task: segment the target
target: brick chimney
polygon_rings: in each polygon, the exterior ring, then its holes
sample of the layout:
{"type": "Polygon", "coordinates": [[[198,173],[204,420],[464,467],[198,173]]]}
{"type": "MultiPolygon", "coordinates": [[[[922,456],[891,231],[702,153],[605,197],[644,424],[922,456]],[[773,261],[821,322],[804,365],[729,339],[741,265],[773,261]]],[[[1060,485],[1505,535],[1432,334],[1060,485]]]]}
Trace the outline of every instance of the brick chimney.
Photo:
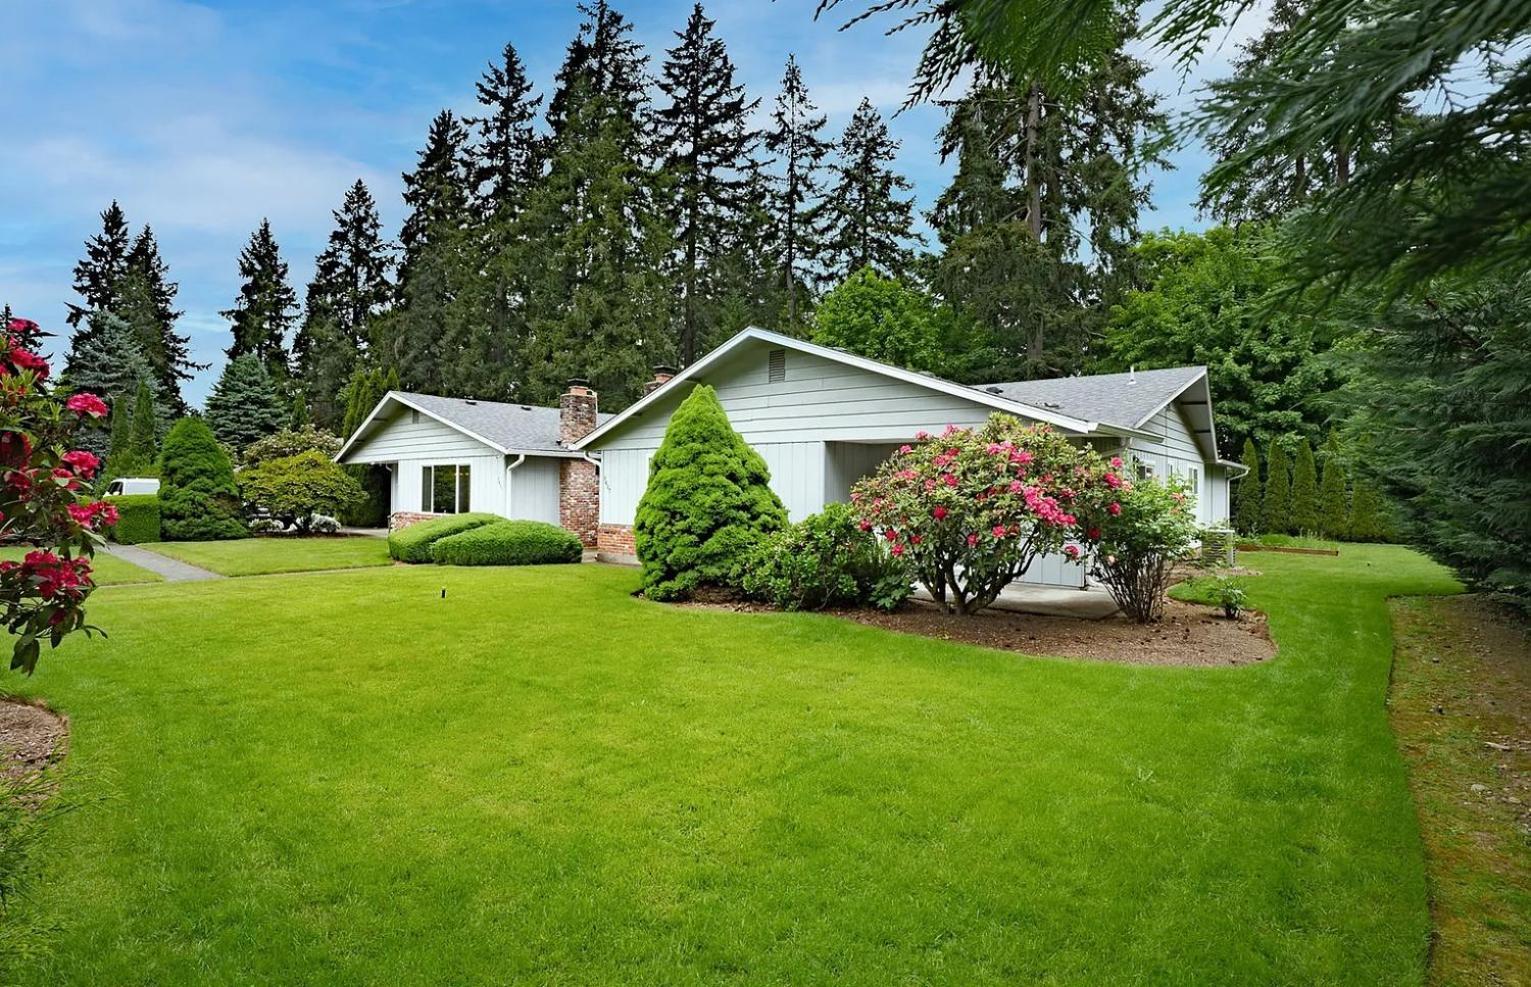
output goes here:
{"type": "MultiPolygon", "coordinates": [[[[599,521],[599,481],[596,464],[582,458],[565,458],[560,461],[560,482],[559,513],[561,526],[576,534],[585,546],[595,546],[599,521]]],[[[586,379],[570,379],[566,392],[559,399],[559,443],[567,448],[595,428],[598,420],[598,397],[586,379]]]]}
{"type": "Polygon", "coordinates": [[[656,365],[653,369],[654,376],[652,380],[646,383],[643,387],[642,394],[646,395],[661,386],[672,378],[675,374],[674,368],[663,365],[656,365]]]}

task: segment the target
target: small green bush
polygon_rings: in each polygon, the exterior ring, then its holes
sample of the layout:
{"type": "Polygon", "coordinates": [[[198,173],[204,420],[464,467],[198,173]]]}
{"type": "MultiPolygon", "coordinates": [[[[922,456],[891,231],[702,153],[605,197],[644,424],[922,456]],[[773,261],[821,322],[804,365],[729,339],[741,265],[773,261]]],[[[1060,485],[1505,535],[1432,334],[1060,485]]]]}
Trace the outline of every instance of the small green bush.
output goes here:
{"type": "Polygon", "coordinates": [[[165,540],[214,540],[246,537],[248,531],[240,517],[241,504],[230,460],[205,421],[195,417],[180,419],[171,430],[162,447],[160,466],[162,484],[160,492],[161,534],[165,540]]]}
{"type": "Polygon", "coordinates": [[[153,494],[111,496],[105,499],[118,510],[119,522],[106,532],[112,541],[122,544],[136,544],[146,542],[156,542],[160,540],[161,516],[159,497],[153,494]]]}
{"type": "Polygon", "coordinates": [[[862,530],[850,505],[831,502],[822,512],[766,537],[757,546],[746,565],[743,587],[748,594],[785,610],[817,610],[829,607],[852,607],[868,605],[892,611],[909,597],[912,581],[907,568],[892,557],[871,532],[862,530]]]}
{"type": "Polygon", "coordinates": [[[503,520],[436,540],[431,546],[431,556],[436,563],[447,565],[530,565],[580,562],[584,550],[578,537],[564,528],[544,522],[524,520],[503,520]]]}
{"type": "Polygon", "coordinates": [[[388,538],[389,557],[407,563],[432,563],[431,546],[436,541],[474,528],[504,520],[501,516],[485,513],[467,513],[437,518],[416,523],[391,533],[388,538]]]}

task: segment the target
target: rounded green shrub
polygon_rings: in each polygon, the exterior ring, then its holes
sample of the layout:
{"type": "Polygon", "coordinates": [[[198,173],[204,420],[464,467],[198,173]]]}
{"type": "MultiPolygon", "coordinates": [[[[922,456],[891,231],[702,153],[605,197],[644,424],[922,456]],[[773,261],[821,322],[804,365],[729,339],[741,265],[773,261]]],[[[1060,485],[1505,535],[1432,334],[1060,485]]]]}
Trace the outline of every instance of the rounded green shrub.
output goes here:
{"type": "Polygon", "coordinates": [[[116,495],[104,499],[118,510],[119,520],[107,533],[112,541],[122,544],[134,544],[159,541],[161,536],[161,515],[159,498],[156,494],[116,495]]]}
{"type": "Polygon", "coordinates": [[[188,417],[180,420],[173,426],[162,447],[160,462],[161,488],[160,492],[161,534],[165,540],[207,540],[241,538],[249,534],[241,516],[241,503],[230,459],[207,424],[200,418],[188,417]]]}
{"type": "Polygon", "coordinates": [[[685,599],[701,585],[739,588],[747,558],[761,537],[786,525],[786,511],[769,485],[769,471],[762,457],[733,429],[711,386],[699,384],[672,415],[663,440],[651,461],[649,482],[636,511],[633,540],[641,564],[645,594],[657,600],[685,599]]]}
{"type": "Polygon", "coordinates": [[[391,533],[387,539],[390,558],[408,563],[432,563],[431,546],[435,541],[482,526],[504,520],[498,515],[483,513],[466,513],[441,517],[416,523],[391,533]]]}
{"type": "Polygon", "coordinates": [[[823,511],[764,538],[749,557],[742,585],[748,594],[785,610],[816,610],[828,607],[853,607],[871,605],[883,610],[894,610],[909,597],[912,581],[907,568],[891,555],[874,534],[862,528],[850,505],[830,502],[823,511]]]}
{"type": "Polygon", "coordinates": [[[584,548],[578,537],[568,530],[549,523],[525,520],[502,520],[439,539],[431,545],[431,558],[440,565],[531,565],[580,562],[584,548]]]}

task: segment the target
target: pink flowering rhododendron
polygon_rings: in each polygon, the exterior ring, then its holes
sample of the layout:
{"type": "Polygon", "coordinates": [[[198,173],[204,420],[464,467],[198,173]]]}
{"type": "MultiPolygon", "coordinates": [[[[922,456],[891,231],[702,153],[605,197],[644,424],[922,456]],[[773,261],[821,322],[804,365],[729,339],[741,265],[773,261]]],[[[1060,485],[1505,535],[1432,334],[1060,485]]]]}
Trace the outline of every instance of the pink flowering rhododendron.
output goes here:
{"type": "Polygon", "coordinates": [[[1045,426],[1028,426],[1009,416],[995,415],[980,430],[947,427],[938,440],[920,432],[918,441],[857,485],[855,504],[862,523],[879,530],[904,563],[938,603],[954,613],[973,613],[992,603],[1004,586],[1023,574],[1038,556],[1058,552],[1079,539],[1079,516],[1111,492],[1102,478],[1107,466],[1096,452],[1045,426]]]}
{"type": "Polygon", "coordinates": [[[1087,506],[1086,538],[1092,549],[1091,575],[1107,587],[1127,615],[1144,623],[1158,620],[1174,564],[1189,552],[1199,531],[1194,508],[1183,481],[1173,478],[1166,482],[1151,479],[1134,483],[1122,483],[1118,489],[1109,489],[1110,497],[1087,506]]]}
{"type": "Polygon", "coordinates": [[[72,632],[93,630],[86,625],[83,604],[94,587],[91,558],[104,530],[118,522],[117,512],[111,505],[81,497],[86,482],[95,477],[101,465],[97,455],[76,448],[75,434],[85,420],[105,417],[108,407],[94,394],[77,394],[62,402],[47,391],[48,365],[26,342],[39,336],[38,326],[28,320],[13,319],[4,327],[7,335],[0,347],[0,505],[0,537],[33,546],[20,560],[0,561],[0,602],[14,643],[11,668],[32,672],[45,642],[54,647],[72,632]]]}

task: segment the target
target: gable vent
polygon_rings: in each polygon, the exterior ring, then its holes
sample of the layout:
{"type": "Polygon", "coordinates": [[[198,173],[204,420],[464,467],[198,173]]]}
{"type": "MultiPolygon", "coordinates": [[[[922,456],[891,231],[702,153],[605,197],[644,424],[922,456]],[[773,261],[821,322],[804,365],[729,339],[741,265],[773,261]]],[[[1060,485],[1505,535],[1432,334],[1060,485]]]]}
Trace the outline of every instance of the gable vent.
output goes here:
{"type": "Polygon", "coordinates": [[[786,373],[786,349],[775,349],[768,352],[768,382],[775,383],[785,381],[786,373]]]}
{"type": "Polygon", "coordinates": [[[421,418],[419,410],[411,409],[411,424],[418,424],[421,418]]]}

